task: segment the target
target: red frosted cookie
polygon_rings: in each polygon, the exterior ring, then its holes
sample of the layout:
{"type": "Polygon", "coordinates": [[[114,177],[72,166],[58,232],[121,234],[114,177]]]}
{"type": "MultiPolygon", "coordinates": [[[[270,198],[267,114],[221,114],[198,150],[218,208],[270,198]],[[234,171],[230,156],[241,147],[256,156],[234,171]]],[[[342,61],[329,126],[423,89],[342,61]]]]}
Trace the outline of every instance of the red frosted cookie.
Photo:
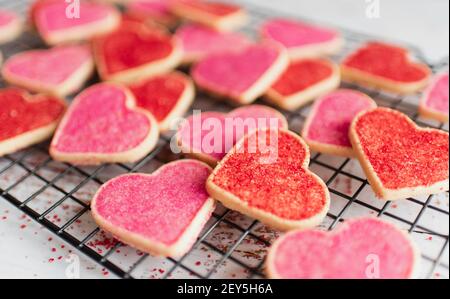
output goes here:
{"type": "Polygon", "coordinates": [[[2,74],[4,78],[8,83],[22,87],[35,92],[42,92],[52,94],[58,96],[65,96],[78,91],[94,72],[94,61],[89,46],[79,45],[63,46],[42,50],[33,50],[20,53],[10,58],[5,64],[2,70],[2,74]]]}
{"type": "Polygon", "coordinates": [[[227,98],[238,104],[248,104],[253,102],[267,90],[279,77],[288,65],[288,57],[285,51],[277,45],[267,43],[265,44],[256,44],[231,52],[214,54],[207,57],[194,66],[192,73],[194,80],[199,87],[213,94],[227,98]]]}
{"type": "Polygon", "coordinates": [[[232,51],[249,45],[250,43],[249,39],[244,35],[239,33],[229,33],[219,32],[213,29],[200,25],[192,24],[188,24],[179,28],[176,33],[176,37],[180,40],[183,46],[184,55],[183,62],[187,64],[197,62],[209,55],[216,53],[232,51]]]}
{"type": "Polygon", "coordinates": [[[232,31],[245,24],[247,20],[247,13],[240,7],[233,4],[214,1],[194,0],[177,0],[171,5],[172,12],[176,15],[186,20],[204,25],[220,31],[232,31]]]}
{"type": "Polygon", "coordinates": [[[105,230],[110,232],[123,242],[145,252],[158,256],[180,257],[190,250],[215,208],[215,202],[207,193],[205,187],[206,180],[211,171],[210,167],[200,162],[192,160],[181,160],[163,166],[151,175],[145,174],[127,174],[109,181],[100,188],[91,203],[92,214],[96,222],[105,230]]]}
{"type": "Polygon", "coordinates": [[[422,116],[440,121],[441,122],[448,122],[449,118],[449,75],[448,71],[438,75],[436,77],[425,92],[422,98],[421,102],[419,106],[419,112],[422,116]]]}
{"type": "Polygon", "coordinates": [[[267,271],[269,278],[284,279],[404,279],[417,277],[420,255],[415,245],[407,234],[389,223],[375,218],[361,218],[344,222],[336,231],[328,232],[311,230],[290,232],[277,240],[270,249],[267,260],[267,271]]]}
{"type": "Polygon", "coordinates": [[[11,41],[18,37],[22,31],[22,23],[19,17],[15,13],[1,9],[0,10],[0,44],[6,43],[11,41]]]}
{"type": "Polygon", "coordinates": [[[272,108],[260,105],[251,105],[236,109],[226,114],[218,112],[203,112],[201,114],[195,114],[187,119],[187,120],[180,128],[177,135],[178,143],[182,151],[190,155],[211,165],[215,166],[235,144],[239,140],[246,134],[258,129],[273,128],[277,128],[288,129],[288,124],[286,118],[280,113],[272,108]]]}
{"type": "Polygon", "coordinates": [[[415,196],[439,193],[449,190],[449,137],[448,133],[440,130],[420,128],[405,115],[397,111],[386,108],[378,108],[360,113],[352,123],[350,131],[350,138],[353,147],[372,187],[379,197],[386,200],[402,199],[415,196]]]}
{"type": "Polygon", "coordinates": [[[147,110],[155,117],[159,124],[160,131],[166,131],[171,129],[172,121],[179,117],[183,116],[191,105],[194,99],[195,93],[194,87],[192,81],[185,75],[181,73],[176,72],[169,74],[150,78],[129,86],[130,90],[134,94],[138,106],[147,110]]]}
{"type": "Polygon", "coordinates": [[[393,92],[403,94],[413,93],[425,87],[430,76],[430,70],[426,65],[412,61],[409,56],[408,50],[399,47],[377,42],[372,42],[365,45],[349,56],[344,60],[341,66],[341,71],[343,79],[347,81],[354,82],[371,87],[381,88],[393,92]]]}
{"type": "Polygon", "coordinates": [[[362,111],[377,107],[376,103],[368,96],[360,92],[346,89],[341,89],[325,95],[316,101],[306,121],[302,132],[302,136],[313,151],[347,157],[353,157],[354,153],[349,138],[349,131],[351,123],[356,116],[362,111]]]}
{"type": "Polygon", "coordinates": [[[305,59],[292,62],[288,68],[267,92],[266,100],[286,110],[295,110],[313,100],[317,97],[338,87],[340,83],[340,77],[339,68],[333,62],[323,59],[305,59]]]}
{"type": "Polygon", "coordinates": [[[57,130],[51,144],[50,153],[55,160],[85,165],[93,165],[103,163],[125,163],[138,161],[151,151],[156,145],[159,133],[157,122],[150,113],[136,106],[135,99],[127,89],[110,83],[96,84],[87,89],[77,96],[69,108],[57,130]]]}
{"type": "Polygon", "coordinates": [[[209,178],[207,184],[207,190],[212,197],[220,201],[227,207],[259,220],[264,223],[276,229],[282,230],[305,229],[318,225],[325,217],[330,205],[330,198],[328,188],[322,180],[308,169],[310,154],[307,146],[299,136],[287,130],[262,130],[249,135],[240,140],[218,165],[209,178]]]}
{"type": "Polygon", "coordinates": [[[261,26],[260,33],[263,39],[272,40],[280,43],[287,48],[291,59],[297,60],[301,58],[312,57],[335,54],[339,51],[343,43],[342,39],[337,31],[331,29],[319,27],[314,25],[308,24],[298,21],[283,19],[274,19],[268,21],[261,26]]]}
{"type": "Polygon", "coordinates": [[[121,28],[109,34],[94,40],[93,44],[94,52],[100,77],[106,81],[110,81],[130,83],[134,82],[138,79],[166,73],[178,66],[182,58],[182,52],[181,47],[177,41],[168,35],[152,29],[145,25],[134,22],[126,22],[121,28]]]}
{"type": "Polygon", "coordinates": [[[127,12],[132,15],[142,19],[143,20],[147,19],[158,22],[160,24],[171,27],[175,26],[178,22],[178,18],[173,15],[170,10],[170,6],[173,0],[131,0],[126,4],[127,12]]]}
{"type": "Polygon", "coordinates": [[[14,152],[45,140],[51,136],[64,112],[66,105],[64,101],[58,98],[45,95],[31,95],[21,89],[11,88],[0,89],[0,156],[14,152]]]}
{"type": "Polygon", "coordinates": [[[120,15],[118,11],[111,6],[82,0],[80,3],[79,11],[72,9],[70,5],[74,6],[74,3],[68,3],[64,0],[37,0],[32,8],[31,15],[35,25],[39,33],[45,42],[50,45],[88,40],[95,36],[107,33],[118,27],[120,23],[120,15]]]}

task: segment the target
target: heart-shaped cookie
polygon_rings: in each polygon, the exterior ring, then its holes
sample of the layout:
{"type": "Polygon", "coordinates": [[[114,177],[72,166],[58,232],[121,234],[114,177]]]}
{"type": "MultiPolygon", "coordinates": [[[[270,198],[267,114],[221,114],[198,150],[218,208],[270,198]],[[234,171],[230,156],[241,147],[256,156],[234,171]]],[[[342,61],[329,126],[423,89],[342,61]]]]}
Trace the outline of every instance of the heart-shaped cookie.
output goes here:
{"type": "Polygon", "coordinates": [[[417,276],[420,257],[419,252],[407,234],[388,222],[375,218],[361,218],[344,222],[337,230],[332,232],[316,231],[297,231],[288,233],[277,240],[269,250],[266,270],[270,278],[283,279],[402,279],[413,278],[417,276]]]}
{"type": "Polygon", "coordinates": [[[20,53],[8,59],[2,69],[2,74],[4,78],[8,83],[22,87],[35,92],[42,92],[51,94],[62,97],[73,93],[79,90],[92,74],[94,70],[94,63],[89,46],[79,45],[61,46],[50,49],[38,50],[32,50],[20,53]]]}
{"type": "Polygon", "coordinates": [[[288,66],[288,57],[285,50],[274,44],[265,43],[252,45],[232,52],[214,54],[207,57],[194,66],[192,73],[194,80],[199,87],[213,94],[227,98],[238,104],[247,104],[251,103],[266,92],[269,87],[273,84],[288,66]]]}
{"type": "Polygon", "coordinates": [[[392,92],[403,94],[407,94],[416,92],[426,86],[430,76],[431,71],[426,65],[412,61],[407,50],[396,46],[375,42],[370,42],[363,46],[355,52],[351,54],[345,59],[341,65],[341,71],[343,79],[350,82],[354,82],[366,86],[380,88],[392,92]]]}
{"type": "Polygon", "coordinates": [[[129,86],[129,88],[134,95],[138,106],[152,113],[158,122],[161,131],[166,131],[171,129],[172,121],[179,117],[183,116],[191,105],[194,99],[195,93],[194,87],[192,81],[185,75],[178,72],[168,74],[150,78],[129,86]]]}
{"type": "Polygon", "coordinates": [[[358,91],[341,89],[325,95],[316,101],[311,111],[306,120],[302,132],[302,136],[313,151],[329,154],[347,157],[352,157],[355,155],[349,139],[349,132],[350,126],[354,118],[362,111],[371,109],[377,107],[376,103],[368,96],[358,91]]]}
{"type": "Polygon", "coordinates": [[[448,71],[443,73],[436,76],[436,77],[425,92],[422,98],[421,102],[419,106],[419,111],[421,115],[427,118],[433,119],[437,120],[441,122],[448,122],[449,118],[449,75],[448,71]]]}
{"type": "Polygon", "coordinates": [[[247,22],[247,14],[242,8],[234,4],[215,1],[193,0],[177,0],[172,3],[171,8],[172,12],[179,17],[189,21],[207,26],[219,31],[232,31],[243,25],[247,22]]]}
{"type": "Polygon", "coordinates": [[[222,52],[226,52],[238,49],[249,45],[250,43],[249,39],[244,35],[239,33],[229,33],[219,32],[213,29],[200,25],[192,24],[188,24],[179,28],[176,33],[176,37],[180,40],[183,46],[184,55],[183,62],[186,64],[197,62],[209,55],[222,52]]]}
{"type": "Polygon", "coordinates": [[[321,95],[337,88],[340,83],[340,75],[339,68],[332,62],[328,60],[310,58],[312,59],[304,59],[291,62],[288,68],[267,92],[266,100],[286,110],[293,111],[303,106],[321,95]]]}
{"type": "Polygon", "coordinates": [[[405,115],[397,111],[386,108],[377,108],[359,114],[352,123],[350,130],[350,140],[369,181],[376,194],[381,198],[387,200],[405,199],[409,197],[439,193],[449,190],[449,133],[440,130],[420,128],[410,119],[405,115]]]}
{"type": "Polygon", "coordinates": [[[154,148],[157,142],[159,134],[158,125],[155,119],[149,112],[137,107],[133,95],[125,88],[109,83],[104,83],[91,86],[77,96],[69,108],[55,134],[50,149],[50,154],[55,160],[84,165],[93,165],[103,163],[129,163],[137,161],[142,158],[154,148]]]}
{"type": "Polygon", "coordinates": [[[238,141],[246,134],[258,129],[273,128],[277,128],[288,129],[288,124],[286,118],[280,113],[272,108],[260,105],[251,105],[236,109],[226,114],[218,112],[203,112],[200,114],[195,114],[187,119],[185,123],[180,126],[177,137],[178,143],[183,152],[190,155],[211,165],[216,165],[234,145],[238,141]]]}
{"type": "Polygon", "coordinates": [[[178,18],[173,15],[170,10],[170,6],[173,0],[133,0],[126,4],[127,13],[143,20],[150,20],[155,21],[160,24],[170,27],[175,26],[178,22],[178,18]]]}
{"type": "Polygon", "coordinates": [[[52,45],[88,40],[95,36],[101,35],[110,32],[119,26],[120,22],[120,14],[114,7],[107,5],[85,1],[85,0],[68,3],[64,0],[38,0],[32,7],[31,15],[38,31],[42,38],[47,44],[52,45]]]}
{"type": "Polygon", "coordinates": [[[96,222],[105,230],[110,232],[120,240],[144,252],[159,256],[181,257],[190,250],[215,208],[215,202],[207,193],[205,187],[206,180],[211,171],[210,167],[203,163],[193,160],[182,160],[165,165],[151,175],[145,174],[127,174],[109,181],[100,188],[91,203],[92,214],[96,222]]]}
{"type": "Polygon", "coordinates": [[[170,36],[159,31],[153,30],[144,24],[139,24],[135,22],[125,22],[121,28],[107,35],[94,39],[93,44],[94,52],[100,77],[106,81],[112,81],[124,83],[132,83],[139,79],[166,73],[177,67],[182,58],[182,49],[178,42],[170,36]]]}
{"type": "Polygon", "coordinates": [[[61,99],[45,95],[30,95],[24,90],[13,88],[0,89],[0,124],[0,156],[11,153],[29,146],[43,141],[50,137],[53,133],[66,108],[65,102],[61,99]]]}
{"type": "Polygon", "coordinates": [[[310,155],[308,147],[298,135],[286,130],[269,130],[259,130],[242,138],[218,165],[209,178],[207,184],[207,190],[212,197],[220,201],[227,207],[259,220],[272,227],[280,230],[305,229],[318,225],[325,217],[330,205],[330,198],[328,188],[322,180],[308,169],[310,155]]]}
{"type": "Polygon", "coordinates": [[[6,10],[0,9],[0,44],[6,43],[11,41],[21,34],[22,30],[22,23],[19,17],[14,13],[6,10]]]}
{"type": "Polygon", "coordinates": [[[314,57],[325,55],[329,55],[337,53],[340,49],[343,43],[342,39],[337,31],[331,29],[319,27],[311,24],[285,19],[274,19],[268,21],[263,24],[260,30],[260,33],[263,39],[275,41],[280,43],[287,48],[291,59],[295,60],[303,58],[314,57]]]}

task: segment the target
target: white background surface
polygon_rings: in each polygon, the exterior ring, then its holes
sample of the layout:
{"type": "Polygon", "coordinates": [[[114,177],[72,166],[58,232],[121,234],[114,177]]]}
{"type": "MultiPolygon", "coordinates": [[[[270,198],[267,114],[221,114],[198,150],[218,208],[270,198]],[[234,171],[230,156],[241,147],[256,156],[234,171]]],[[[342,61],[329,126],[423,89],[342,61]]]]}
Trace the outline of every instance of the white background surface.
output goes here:
{"type": "MultiPolygon", "coordinates": [[[[448,55],[449,51],[449,0],[380,0],[380,19],[370,19],[366,17],[367,0],[316,0],[312,1],[300,0],[245,0],[252,3],[292,14],[297,14],[319,22],[323,22],[374,34],[415,44],[421,48],[429,59],[436,61],[448,55]]],[[[68,264],[63,259],[72,249],[35,223],[27,219],[13,207],[4,200],[0,198],[0,278],[64,278],[68,264]]],[[[87,278],[96,277],[101,278],[112,276],[88,260],[81,258],[81,278],[87,278]]]]}

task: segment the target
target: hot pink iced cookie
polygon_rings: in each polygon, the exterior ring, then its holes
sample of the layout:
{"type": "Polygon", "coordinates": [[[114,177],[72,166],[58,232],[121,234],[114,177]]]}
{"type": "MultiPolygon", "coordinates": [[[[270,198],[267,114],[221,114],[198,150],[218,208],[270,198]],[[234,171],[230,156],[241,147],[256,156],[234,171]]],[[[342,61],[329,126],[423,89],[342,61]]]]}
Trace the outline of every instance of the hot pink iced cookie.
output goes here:
{"type": "Polygon", "coordinates": [[[91,203],[92,214],[96,222],[105,230],[110,232],[125,243],[145,252],[160,256],[180,257],[190,250],[215,208],[215,202],[206,192],[205,183],[211,171],[210,167],[200,162],[192,160],[182,160],[165,165],[151,175],[145,174],[127,174],[109,181],[100,188],[91,203]]]}
{"type": "Polygon", "coordinates": [[[420,256],[416,247],[405,232],[401,231],[393,225],[377,218],[361,218],[343,223],[337,230],[332,232],[314,231],[297,231],[289,233],[277,240],[270,250],[267,259],[267,273],[270,278],[293,279],[404,279],[416,277],[418,268],[420,256]]]}
{"type": "Polygon", "coordinates": [[[129,0],[126,5],[128,13],[144,20],[149,19],[170,27],[176,25],[178,18],[173,15],[170,10],[170,5],[173,0],[129,0]]]}
{"type": "Polygon", "coordinates": [[[419,107],[419,111],[422,116],[433,119],[443,122],[448,122],[449,116],[449,73],[445,72],[437,76],[427,90],[426,90],[419,107]]]}
{"type": "Polygon", "coordinates": [[[253,45],[231,52],[214,54],[207,57],[194,66],[192,71],[192,75],[197,85],[201,88],[212,93],[229,99],[239,104],[248,104],[253,102],[267,90],[278,78],[288,66],[288,57],[285,51],[277,45],[267,43],[253,45]]]}
{"type": "Polygon", "coordinates": [[[76,45],[72,46],[61,46],[46,50],[33,50],[17,54],[9,59],[5,64],[2,70],[2,74],[6,81],[11,84],[23,87],[31,91],[49,93],[58,96],[65,96],[79,90],[86,81],[92,74],[94,70],[94,64],[92,55],[89,47],[82,45],[76,45]]]}
{"type": "Polygon", "coordinates": [[[316,101],[313,108],[306,121],[302,132],[302,136],[313,151],[329,154],[333,154],[348,157],[353,157],[354,153],[349,138],[349,131],[352,120],[362,111],[377,107],[376,103],[368,96],[360,92],[351,90],[342,89],[330,93],[322,97],[316,101]]]}
{"type": "Polygon", "coordinates": [[[118,27],[120,23],[120,15],[116,9],[108,5],[90,2],[84,0],[80,1],[79,9],[76,8],[75,2],[68,3],[64,0],[37,0],[32,8],[32,17],[38,31],[45,42],[50,45],[87,40],[95,36],[107,33],[118,27]]]}
{"type": "Polygon", "coordinates": [[[272,128],[282,128],[287,129],[288,126],[286,118],[279,112],[269,107],[257,105],[252,105],[236,109],[227,114],[216,112],[206,112],[189,117],[185,123],[180,128],[177,136],[179,145],[182,151],[190,155],[211,165],[216,165],[234,145],[237,141],[241,139],[244,135],[257,129],[272,128]]]}
{"type": "Polygon", "coordinates": [[[155,147],[159,133],[157,122],[149,112],[137,107],[133,96],[127,89],[110,83],[105,83],[92,86],[77,96],[64,117],[54,136],[50,149],[50,153],[55,160],[77,164],[90,165],[105,163],[124,162],[122,163],[134,162],[142,158],[155,147]]]}
{"type": "Polygon", "coordinates": [[[182,42],[184,53],[184,57],[183,61],[188,64],[200,61],[202,59],[208,55],[222,52],[226,52],[248,46],[250,42],[248,38],[242,34],[238,33],[222,33],[201,25],[189,24],[190,25],[185,25],[178,29],[175,36],[182,42]]]}
{"type": "MultiPolygon", "coordinates": [[[[22,29],[22,23],[19,17],[15,13],[1,9],[0,12],[0,44],[8,42],[14,39],[21,33],[22,29]]],[[[1,56],[0,61],[1,63],[1,56]]]]}
{"type": "Polygon", "coordinates": [[[296,59],[334,54],[340,50],[342,44],[342,40],[339,33],[333,29],[324,28],[301,22],[283,19],[273,19],[263,24],[261,31],[260,31],[263,39],[272,40],[280,43],[287,48],[291,59],[296,59]]]}

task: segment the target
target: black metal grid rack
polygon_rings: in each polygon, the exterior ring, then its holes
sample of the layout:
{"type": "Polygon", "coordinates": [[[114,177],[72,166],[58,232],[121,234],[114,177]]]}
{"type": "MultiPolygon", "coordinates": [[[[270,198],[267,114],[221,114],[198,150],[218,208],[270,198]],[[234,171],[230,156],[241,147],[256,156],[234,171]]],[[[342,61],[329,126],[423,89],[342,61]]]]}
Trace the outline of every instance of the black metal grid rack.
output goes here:
{"type": "MultiPolygon", "coordinates": [[[[218,277],[263,278],[264,257],[270,244],[278,234],[258,222],[222,207],[218,208],[191,251],[181,259],[158,259],[129,248],[102,231],[93,222],[89,214],[89,200],[97,188],[108,179],[118,174],[130,172],[150,172],[160,165],[179,157],[172,155],[168,147],[170,136],[162,136],[155,150],[139,162],[131,165],[118,164],[93,167],[81,167],[53,161],[48,154],[48,143],[37,145],[17,153],[0,158],[0,197],[5,199],[56,235],[111,272],[122,278],[214,278],[218,277]]],[[[332,229],[346,218],[373,214],[393,222],[413,235],[422,251],[422,277],[433,277],[436,269],[448,274],[448,245],[449,241],[448,230],[449,219],[448,204],[448,193],[422,198],[410,198],[404,201],[392,203],[376,200],[357,161],[312,153],[311,168],[326,180],[332,195],[332,207],[321,228],[332,229]],[[425,239],[434,240],[432,245],[426,243],[425,239]]],[[[405,97],[376,90],[365,89],[352,85],[344,84],[343,86],[363,91],[376,100],[379,105],[397,109],[408,114],[420,125],[448,130],[447,125],[421,119],[417,112],[418,95],[405,97]]],[[[29,49],[43,47],[42,43],[35,33],[28,31],[18,40],[0,48],[6,58],[15,53],[29,49]]],[[[346,43],[341,55],[332,58],[337,62],[363,42],[377,38],[346,30],[342,30],[346,43]]],[[[265,11],[257,7],[248,7],[252,22],[243,31],[253,35],[258,23],[278,13],[265,11]]],[[[232,109],[227,104],[208,100],[206,96],[200,94],[194,104],[195,109],[226,111],[232,109]]],[[[288,118],[291,130],[299,132],[309,109],[306,107],[294,112],[284,112],[288,118]]],[[[25,13],[29,0],[0,0],[0,7],[25,13]]],[[[420,50],[410,45],[403,45],[412,51],[416,58],[428,64],[435,72],[448,67],[448,58],[434,65],[427,62],[420,50]]],[[[0,87],[5,84],[0,80],[0,87]]]]}

